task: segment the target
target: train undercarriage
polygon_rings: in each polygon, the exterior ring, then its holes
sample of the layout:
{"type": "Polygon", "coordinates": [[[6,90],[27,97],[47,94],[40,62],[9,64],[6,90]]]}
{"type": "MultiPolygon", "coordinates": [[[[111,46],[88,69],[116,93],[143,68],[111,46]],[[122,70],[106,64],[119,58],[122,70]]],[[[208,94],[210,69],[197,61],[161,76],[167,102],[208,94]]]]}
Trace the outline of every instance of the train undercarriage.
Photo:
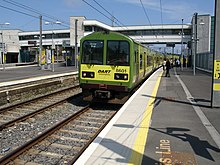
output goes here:
{"type": "Polygon", "coordinates": [[[96,102],[108,103],[115,104],[124,104],[128,98],[129,98],[130,94],[129,92],[123,92],[107,90],[99,89],[83,89],[82,88],[83,98],[85,101],[96,102]]]}

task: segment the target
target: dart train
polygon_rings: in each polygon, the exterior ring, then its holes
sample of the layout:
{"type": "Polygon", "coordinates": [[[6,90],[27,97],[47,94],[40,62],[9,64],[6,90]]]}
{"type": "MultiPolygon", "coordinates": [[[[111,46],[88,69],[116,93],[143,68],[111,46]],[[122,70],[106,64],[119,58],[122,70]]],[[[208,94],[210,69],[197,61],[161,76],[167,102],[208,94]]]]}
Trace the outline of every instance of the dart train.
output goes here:
{"type": "Polygon", "coordinates": [[[136,87],[151,73],[156,69],[162,65],[164,57],[161,53],[154,51],[147,47],[135,41],[131,38],[127,36],[120,33],[114,32],[105,31],[103,32],[95,32],[82,38],[80,41],[79,70],[79,82],[82,89],[84,100],[91,101],[98,101],[110,103],[123,103],[127,99],[129,95],[133,90],[136,87]]]}

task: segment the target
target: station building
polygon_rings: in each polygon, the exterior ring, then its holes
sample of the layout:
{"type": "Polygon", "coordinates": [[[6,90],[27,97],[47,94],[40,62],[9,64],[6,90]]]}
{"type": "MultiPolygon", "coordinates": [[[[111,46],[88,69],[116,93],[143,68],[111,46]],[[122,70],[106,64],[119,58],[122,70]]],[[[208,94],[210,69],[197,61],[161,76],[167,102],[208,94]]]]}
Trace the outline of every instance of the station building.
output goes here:
{"type": "MultiPolygon", "coordinates": [[[[196,54],[212,54],[214,39],[214,18],[209,15],[196,15],[197,21],[195,21],[195,16],[194,14],[191,24],[174,24],[131,26],[110,26],[96,20],[87,20],[84,16],[74,17],[70,17],[70,29],[62,29],[42,30],[42,43],[43,49],[51,49],[52,45],[55,50],[55,61],[63,60],[63,54],[74,57],[76,45],[79,50],[80,38],[93,32],[106,30],[119,32],[123,34],[127,35],[141,43],[146,45],[150,47],[153,45],[163,45],[164,48],[169,47],[172,49],[172,53],[174,53],[174,48],[177,46],[182,46],[182,50],[184,55],[190,58],[197,52],[196,54]]],[[[3,44],[6,48],[6,62],[9,63],[33,62],[37,62],[38,58],[39,50],[39,31],[30,31],[26,32],[19,30],[2,30],[4,39],[3,44]]],[[[200,63],[197,59],[198,65],[200,63]]]]}
{"type": "Polygon", "coordinates": [[[3,50],[6,57],[6,63],[17,62],[19,61],[19,53],[20,47],[18,35],[21,31],[22,30],[16,30],[0,29],[0,36],[1,34],[0,43],[0,64],[2,64],[3,58],[2,54],[3,50]]]}
{"type": "Polygon", "coordinates": [[[197,15],[197,13],[195,13],[192,19],[192,33],[191,48],[192,56],[196,55],[196,67],[203,68],[201,69],[209,70],[211,71],[213,67],[213,63],[214,43],[214,16],[206,15],[197,15]]]}

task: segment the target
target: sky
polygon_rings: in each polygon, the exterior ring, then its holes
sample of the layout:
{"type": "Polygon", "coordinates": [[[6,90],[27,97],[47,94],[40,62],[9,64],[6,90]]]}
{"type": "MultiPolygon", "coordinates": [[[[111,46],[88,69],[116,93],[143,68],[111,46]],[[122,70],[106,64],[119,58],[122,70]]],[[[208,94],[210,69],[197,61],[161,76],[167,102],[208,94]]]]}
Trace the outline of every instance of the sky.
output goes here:
{"type": "Polygon", "coordinates": [[[32,31],[39,30],[39,15],[43,15],[43,22],[47,21],[54,22],[59,21],[63,24],[50,26],[51,25],[43,25],[43,30],[54,28],[55,29],[68,29],[69,19],[70,16],[85,16],[89,20],[96,20],[104,23],[108,25],[112,25],[111,17],[114,16],[118,21],[113,25],[118,26],[144,25],[165,24],[181,24],[181,20],[184,19],[184,23],[190,23],[193,15],[196,12],[201,15],[206,14],[214,15],[214,0],[145,0],[0,0],[0,28],[19,29],[25,31],[32,31]],[[11,24],[8,26],[1,26],[7,22],[11,24]]]}

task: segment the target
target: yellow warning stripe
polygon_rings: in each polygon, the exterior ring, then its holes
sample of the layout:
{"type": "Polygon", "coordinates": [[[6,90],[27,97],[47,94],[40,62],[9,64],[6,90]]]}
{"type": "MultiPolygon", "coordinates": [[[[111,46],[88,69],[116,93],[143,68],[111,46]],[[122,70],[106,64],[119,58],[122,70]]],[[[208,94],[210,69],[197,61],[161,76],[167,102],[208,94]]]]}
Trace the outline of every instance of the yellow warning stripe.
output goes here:
{"type": "Polygon", "coordinates": [[[158,90],[162,75],[162,72],[161,74],[157,80],[156,84],[153,91],[151,95],[152,96],[149,100],[148,105],[146,109],[140,126],[137,137],[134,144],[130,158],[128,164],[130,165],[134,164],[135,165],[140,165],[142,162],[142,160],[146,143],[149,129],[151,117],[152,115],[154,105],[154,101],[158,90]]]}
{"type": "Polygon", "coordinates": [[[220,91],[220,84],[215,83],[214,85],[213,83],[213,90],[216,91],[220,91]]]}

